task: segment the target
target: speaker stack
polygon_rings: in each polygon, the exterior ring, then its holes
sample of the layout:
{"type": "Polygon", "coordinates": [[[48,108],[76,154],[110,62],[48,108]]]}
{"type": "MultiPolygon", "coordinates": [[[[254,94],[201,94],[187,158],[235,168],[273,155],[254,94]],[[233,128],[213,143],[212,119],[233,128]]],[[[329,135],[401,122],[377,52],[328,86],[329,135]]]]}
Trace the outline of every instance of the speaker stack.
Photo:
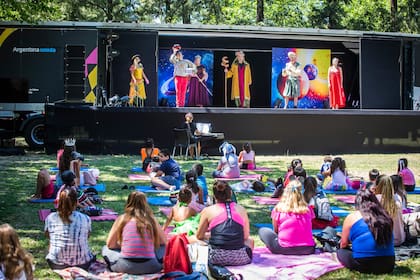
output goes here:
{"type": "Polygon", "coordinates": [[[65,101],[70,102],[83,102],[85,95],[85,46],[75,45],[66,45],[65,49],[64,66],[64,81],[65,101]]]}

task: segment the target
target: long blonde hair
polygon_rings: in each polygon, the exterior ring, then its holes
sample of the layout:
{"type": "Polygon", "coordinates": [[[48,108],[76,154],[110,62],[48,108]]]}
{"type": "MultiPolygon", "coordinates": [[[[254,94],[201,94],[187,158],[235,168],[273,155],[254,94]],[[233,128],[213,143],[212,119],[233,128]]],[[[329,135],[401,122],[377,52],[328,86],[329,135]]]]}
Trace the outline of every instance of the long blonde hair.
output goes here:
{"type": "Polygon", "coordinates": [[[136,223],[137,230],[139,234],[143,239],[147,230],[153,239],[154,247],[157,249],[160,245],[160,238],[159,233],[153,211],[147,202],[147,198],[145,194],[141,192],[135,191],[129,194],[125,207],[123,220],[120,225],[117,231],[118,233],[118,239],[121,244],[122,240],[122,233],[125,225],[133,218],[135,219],[136,223]]]}
{"type": "Polygon", "coordinates": [[[391,217],[395,217],[397,215],[398,211],[401,211],[396,203],[394,195],[394,190],[392,180],[390,176],[384,175],[380,175],[376,180],[376,189],[375,193],[377,194],[381,194],[381,197],[380,202],[385,210],[386,210],[391,217]]]}
{"type": "Polygon", "coordinates": [[[275,207],[278,212],[303,214],[309,211],[307,204],[303,198],[301,191],[302,185],[298,180],[293,180],[288,184],[284,190],[283,194],[279,203],[275,207]]]}
{"type": "Polygon", "coordinates": [[[2,224],[0,227],[0,261],[4,266],[4,274],[7,279],[15,279],[19,277],[21,273],[25,273],[26,279],[33,280],[33,273],[32,262],[33,258],[31,254],[27,253],[21,246],[17,233],[14,228],[7,224],[2,224]]]}

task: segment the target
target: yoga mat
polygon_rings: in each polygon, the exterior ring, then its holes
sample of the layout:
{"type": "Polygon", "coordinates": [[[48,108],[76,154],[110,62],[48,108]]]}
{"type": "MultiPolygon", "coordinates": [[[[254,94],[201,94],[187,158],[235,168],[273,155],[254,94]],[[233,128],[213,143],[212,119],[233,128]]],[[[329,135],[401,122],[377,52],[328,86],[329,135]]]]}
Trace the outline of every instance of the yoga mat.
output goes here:
{"type": "MultiPolygon", "coordinates": [[[[59,168],[57,167],[52,167],[48,169],[50,170],[48,171],[54,172],[58,172],[59,170],[59,168]]],[[[90,169],[87,167],[82,167],[81,166],[80,171],[87,171],[90,169]]]]}
{"type": "Polygon", "coordinates": [[[79,187],[83,190],[89,188],[93,188],[99,192],[104,192],[106,191],[106,187],[105,184],[101,183],[99,184],[97,184],[93,186],[87,185],[81,186],[79,187]]]}
{"type": "Polygon", "coordinates": [[[242,275],[244,279],[267,279],[265,280],[280,279],[300,280],[305,279],[316,279],[324,274],[344,267],[339,261],[337,261],[333,254],[325,252],[324,253],[301,256],[291,255],[282,255],[272,254],[266,247],[258,247],[253,249],[253,260],[251,264],[240,266],[228,266],[227,268],[233,273],[242,275]]]}
{"type": "MultiPolygon", "coordinates": [[[[91,220],[94,221],[113,221],[118,217],[118,213],[115,212],[111,209],[103,209],[102,211],[102,215],[98,216],[90,216],[91,220]]],[[[39,219],[43,222],[51,212],[51,209],[42,209],[38,210],[39,219]]]]}
{"type": "Polygon", "coordinates": [[[257,167],[254,169],[241,169],[241,171],[246,171],[253,172],[251,171],[260,172],[270,172],[271,170],[270,168],[264,167],[257,167]]]}
{"type": "MultiPolygon", "coordinates": [[[[254,223],[253,225],[258,228],[262,228],[264,227],[268,228],[273,229],[273,227],[271,223],[254,223]]],[[[312,233],[315,234],[322,232],[322,229],[312,229],[312,233]]],[[[334,229],[338,232],[342,232],[342,226],[338,226],[334,229]]]]}
{"type": "Polygon", "coordinates": [[[407,192],[407,194],[420,194],[420,187],[415,187],[414,191],[410,192],[407,192]]]}
{"type": "Polygon", "coordinates": [[[274,198],[262,196],[253,196],[252,198],[257,204],[266,205],[275,205],[279,202],[279,198],[274,198]]]}
{"type": "Polygon", "coordinates": [[[340,196],[333,196],[333,198],[334,198],[338,201],[340,201],[347,204],[354,204],[355,202],[355,196],[353,195],[342,195],[340,196]]]}
{"type": "Polygon", "coordinates": [[[357,190],[353,189],[351,189],[340,191],[329,190],[321,189],[327,194],[356,194],[357,192],[357,190]]]}
{"type": "Polygon", "coordinates": [[[55,198],[50,198],[52,199],[28,199],[28,202],[33,203],[50,203],[54,202],[55,198]]]}
{"type": "Polygon", "coordinates": [[[134,188],[138,191],[140,191],[144,193],[170,193],[170,191],[168,190],[159,190],[153,187],[149,186],[137,186],[134,188]]]}
{"type": "Polygon", "coordinates": [[[339,206],[332,205],[330,206],[332,211],[335,216],[341,217],[345,217],[351,213],[349,211],[339,207],[339,206]]]}
{"type": "Polygon", "coordinates": [[[131,168],[131,172],[140,172],[140,173],[145,171],[140,167],[136,166],[131,168]]]}
{"type": "Polygon", "coordinates": [[[257,180],[262,175],[258,174],[243,174],[238,177],[234,178],[214,178],[215,180],[226,181],[244,180],[257,180]]]}
{"type": "Polygon", "coordinates": [[[150,205],[159,206],[173,206],[172,202],[169,199],[169,197],[158,196],[156,197],[149,197],[148,196],[147,201],[150,205]]]}
{"type": "Polygon", "coordinates": [[[143,181],[150,181],[151,179],[149,175],[147,174],[129,174],[128,176],[129,180],[134,181],[138,180],[143,181]]]}

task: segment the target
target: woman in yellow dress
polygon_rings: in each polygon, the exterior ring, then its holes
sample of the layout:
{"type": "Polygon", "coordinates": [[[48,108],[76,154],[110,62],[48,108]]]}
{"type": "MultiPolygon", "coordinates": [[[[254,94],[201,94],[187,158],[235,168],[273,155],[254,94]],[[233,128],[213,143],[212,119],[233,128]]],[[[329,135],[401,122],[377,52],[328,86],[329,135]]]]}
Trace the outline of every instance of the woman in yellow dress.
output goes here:
{"type": "Polygon", "coordinates": [[[141,61],[140,55],[136,54],[131,59],[132,64],[129,69],[131,76],[129,96],[130,100],[129,101],[130,106],[143,107],[144,105],[144,101],[146,98],[145,86],[144,83],[149,84],[149,81],[144,71],[143,65],[139,62],[141,61]]]}

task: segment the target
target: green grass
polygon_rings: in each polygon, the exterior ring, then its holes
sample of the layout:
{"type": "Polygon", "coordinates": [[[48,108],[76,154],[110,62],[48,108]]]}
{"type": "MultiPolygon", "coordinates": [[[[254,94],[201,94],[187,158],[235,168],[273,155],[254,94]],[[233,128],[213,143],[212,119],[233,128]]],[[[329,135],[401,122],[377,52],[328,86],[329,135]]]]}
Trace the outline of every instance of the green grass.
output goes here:
{"type": "MultiPolygon", "coordinates": [[[[44,259],[47,252],[48,242],[44,235],[43,223],[38,220],[37,209],[52,207],[52,204],[30,204],[26,200],[35,189],[36,177],[38,171],[42,168],[52,167],[56,164],[55,155],[47,155],[35,152],[30,152],[24,156],[0,157],[0,177],[3,181],[0,185],[0,223],[9,223],[17,229],[23,246],[34,255],[36,268],[35,275],[37,279],[60,279],[57,275],[49,269],[44,259]]],[[[124,185],[139,185],[128,180],[127,176],[132,166],[140,166],[139,156],[113,155],[98,156],[94,155],[87,155],[86,163],[101,170],[100,181],[106,184],[107,190],[103,195],[105,202],[103,206],[107,208],[111,208],[120,213],[122,212],[128,191],[120,189],[124,185]]],[[[378,168],[381,173],[395,174],[397,166],[397,160],[401,157],[408,158],[409,166],[416,175],[417,184],[420,184],[420,154],[372,154],[368,155],[341,155],[346,161],[348,170],[351,175],[360,176],[367,178],[369,169],[378,168]]],[[[393,274],[382,276],[364,275],[343,269],[325,275],[320,279],[420,279],[420,259],[413,259],[397,263],[397,267],[393,274]]],[[[267,206],[258,205],[252,200],[250,195],[238,194],[238,201],[247,208],[251,223],[265,223],[270,222],[269,210],[267,206]]],[[[261,166],[270,167],[273,171],[266,174],[273,178],[284,175],[287,166],[295,156],[257,156],[257,164],[261,166]]],[[[100,252],[113,222],[94,222],[91,236],[89,241],[91,246],[101,259],[100,252]]],[[[315,175],[318,171],[324,156],[297,156],[303,160],[304,167],[310,175],[315,175]]],[[[217,159],[201,161],[205,167],[205,175],[209,178],[212,171],[216,166],[217,159]]],[[[185,161],[177,159],[184,171],[188,170],[195,161],[185,161]]],[[[251,225],[251,234],[254,238],[258,247],[263,245],[258,237],[256,228],[251,225]]],[[[409,201],[420,203],[420,195],[409,195],[409,201]]],[[[162,224],[165,218],[155,207],[155,214],[162,224]]],[[[211,186],[213,180],[208,178],[208,185],[211,186]]],[[[344,203],[339,205],[348,208],[344,203]]]]}

